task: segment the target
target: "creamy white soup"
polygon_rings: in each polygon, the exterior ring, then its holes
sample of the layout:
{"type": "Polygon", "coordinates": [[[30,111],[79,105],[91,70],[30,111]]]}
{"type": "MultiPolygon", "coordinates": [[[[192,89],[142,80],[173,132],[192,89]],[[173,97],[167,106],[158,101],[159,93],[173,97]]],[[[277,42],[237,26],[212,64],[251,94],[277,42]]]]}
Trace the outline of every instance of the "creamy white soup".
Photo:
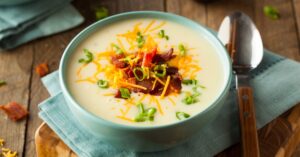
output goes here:
{"type": "Polygon", "coordinates": [[[69,61],[68,65],[67,76],[68,88],[75,100],[84,108],[90,112],[106,120],[127,125],[144,126],[164,125],[190,118],[209,107],[220,93],[224,83],[224,71],[222,66],[221,57],[211,43],[201,34],[181,24],[159,19],[134,19],[116,22],[100,29],[89,37],[78,46],[69,61]]]}

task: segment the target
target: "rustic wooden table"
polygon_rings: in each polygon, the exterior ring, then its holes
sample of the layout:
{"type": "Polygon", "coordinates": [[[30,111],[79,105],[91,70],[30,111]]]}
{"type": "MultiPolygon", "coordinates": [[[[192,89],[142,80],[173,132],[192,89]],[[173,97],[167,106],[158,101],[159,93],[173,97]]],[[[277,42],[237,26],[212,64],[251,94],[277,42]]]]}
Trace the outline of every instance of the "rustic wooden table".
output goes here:
{"type": "MultiPolygon", "coordinates": [[[[300,61],[300,0],[216,0],[211,3],[202,3],[192,0],[101,0],[97,1],[89,0],[74,0],[73,3],[82,14],[86,20],[82,25],[74,29],[30,42],[14,50],[0,54],[0,79],[6,80],[8,85],[0,87],[0,104],[4,104],[11,101],[16,101],[25,105],[30,113],[29,118],[20,122],[13,122],[4,118],[4,114],[0,114],[0,137],[6,139],[6,146],[18,152],[19,156],[32,157],[36,156],[36,151],[34,141],[34,134],[36,129],[43,122],[38,117],[38,104],[49,96],[42,84],[39,77],[35,74],[34,69],[36,65],[45,62],[49,64],[51,72],[56,70],[63,51],[71,39],[80,31],[88,25],[95,21],[93,8],[100,6],[104,6],[108,8],[111,14],[135,10],[153,10],[166,11],[185,16],[212,28],[217,29],[225,15],[234,10],[240,10],[245,12],[252,17],[259,29],[262,35],[265,47],[284,56],[300,61]],[[262,10],[265,5],[271,5],[277,7],[281,16],[279,20],[271,20],[264,15],[262,10]]],[[[259,137],[262,157],[269,156],[300,156],[300,103],[296,106],[274,120],[266,126],[259,130],[259,137]]],[[[238,144],[220,153],[218,156],[239,156],[240,149],[238,144]]]]}

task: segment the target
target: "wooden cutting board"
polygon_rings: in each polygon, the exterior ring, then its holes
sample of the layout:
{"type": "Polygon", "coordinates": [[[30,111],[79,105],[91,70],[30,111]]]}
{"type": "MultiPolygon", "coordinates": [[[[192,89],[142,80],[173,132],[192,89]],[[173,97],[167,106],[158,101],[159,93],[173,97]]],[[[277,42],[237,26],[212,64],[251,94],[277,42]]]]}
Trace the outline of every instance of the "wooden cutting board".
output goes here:
{"type": "MultiPolygon", "coordinates": [[[[260,153],[262,157],[300,157],[300,103],[297,106],[275,119],[263,128],[259,130],[260,153]]],[[[36,149],[38,157],[78,157],[49,127],[45,122],[36,130],[35,139],[36,149]]],[[[240,157],[240,149],[239,144],[237,144],[216,155],[218,157],[240,157]]]]}
{"type": "Polygon", "coordinates": [[[77,157],[77,155],[54,133],[46,123],[42,123],[36,131],[35,136],[36,152],[38,157],[77,157]]]}

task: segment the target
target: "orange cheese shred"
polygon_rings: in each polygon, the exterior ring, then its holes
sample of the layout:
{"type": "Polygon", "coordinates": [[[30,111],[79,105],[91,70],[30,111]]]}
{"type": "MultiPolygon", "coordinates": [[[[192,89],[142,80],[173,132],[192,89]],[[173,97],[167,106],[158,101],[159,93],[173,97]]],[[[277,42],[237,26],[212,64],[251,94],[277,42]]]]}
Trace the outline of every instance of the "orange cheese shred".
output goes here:
{"type": "Polygon", "coordinates": [[[116,116],[117,118],[131,122],[135,122],[131,119],[123,116],[116,116]]]}
{"type": "Polygon", "coordinates": [[[146,33],[147,32],[150,27],[151,29],[151,27],[155,22],[155,20],[152,20],[146,27],[143,32],[144,33],[146,33]]]}
{"type": "Polygon", "coordinates": [[[176,104],[172,98],[171,97],[167,97],[174,107],[175,105],[176,107],[176,104]]]}
{"type": "Polygon", "coordinates": [[[123,85],[132,87],[139,88],[145,90],[146,90],[148,89],[142,86],[130,83],[126,82],[119,82],[123,85]]]}
{"type": "Polygon", "coordinates": [[[169,77],[168,75],[167,80],[164,87],[163,91],[160,97],[161,99],[165,97],[164,96],[168,87],[168,86],[170,82],[170,75],[169,77]]]}
{"type": "Polygon", "coordinates": [[[162,110],[161,105],[158,100],[154,97],[152,97],[156,103],[158,110],[162,116],[164,114],[162,110]]]}

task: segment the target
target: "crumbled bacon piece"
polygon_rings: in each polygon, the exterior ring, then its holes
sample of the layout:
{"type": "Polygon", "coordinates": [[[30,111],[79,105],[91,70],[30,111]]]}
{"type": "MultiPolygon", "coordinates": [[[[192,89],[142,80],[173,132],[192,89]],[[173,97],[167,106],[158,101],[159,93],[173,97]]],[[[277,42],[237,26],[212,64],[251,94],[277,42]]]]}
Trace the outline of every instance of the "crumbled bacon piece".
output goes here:
{"type": "Polygon", "coordinates": [[[16,121],[20,120],[24,118],[28,115],[28,111],[21,105],[15,102],[11,102],[5,105],[0,105],[0,109],[4,111],[8,116],[11,119],[15,121],[16,121]]]}
{"type": "Polygon", "coordinates": [[[122,98],[121,95],[120,89],[119,91],[118,89],[115,95],[115,98],[122,98]]]}
{"type": "Polygon", "coordinates": [[[40,65],[36,66],[35,70],[37,74],[41,77],[42,77],[48,74],[49,73],[49,69],[47,64],[45,63],[41,63],[43,64],[38,64],[40,65]]]}
{"type": "Polygon", "coordinates": [[[153,85],[153,79],[145,79],[141,81],[137,81],[136,84],[142,86],[146,88],[146,90],[141,89],[137,89],[134,91],[145,93],[149,93],[153,85]]]}
{"type": "Polygon", "coordinates": [[[165,63],[170,60],[174,58],[175,57],[177,56],[173,54],[173,48],[169,49],[171,50],[167,50],[169,51],[161,54],[156,54],[153,58],[152,63],[158,64],[162,64],[165,63]]]}
{"type": "Polygon", "coordinates": [[[116,55],[112,56],[111,60],[113,65],[114,65],[118,68],[125,68],[127,65],[125,61],[120,61],[120,59],[125,58],[125,55],[121,54],[120,55],[116,55]]]}
{"type": "Polygon", "coordinates": [[[174,75],[178,73],[178,68],[176,67],[167,67],[166,70],[166,74],[169,75],[174,75]]]}
{"type": "Polygon", "coordinates": [[[171,88],[168,88],[168,91],[171,90],[177,93],[179,93],[181,91],[182,85],[182,80],[181,76],[177,73],[177,75],[175,75],[171,78],[169,87],[171,88]]]}

